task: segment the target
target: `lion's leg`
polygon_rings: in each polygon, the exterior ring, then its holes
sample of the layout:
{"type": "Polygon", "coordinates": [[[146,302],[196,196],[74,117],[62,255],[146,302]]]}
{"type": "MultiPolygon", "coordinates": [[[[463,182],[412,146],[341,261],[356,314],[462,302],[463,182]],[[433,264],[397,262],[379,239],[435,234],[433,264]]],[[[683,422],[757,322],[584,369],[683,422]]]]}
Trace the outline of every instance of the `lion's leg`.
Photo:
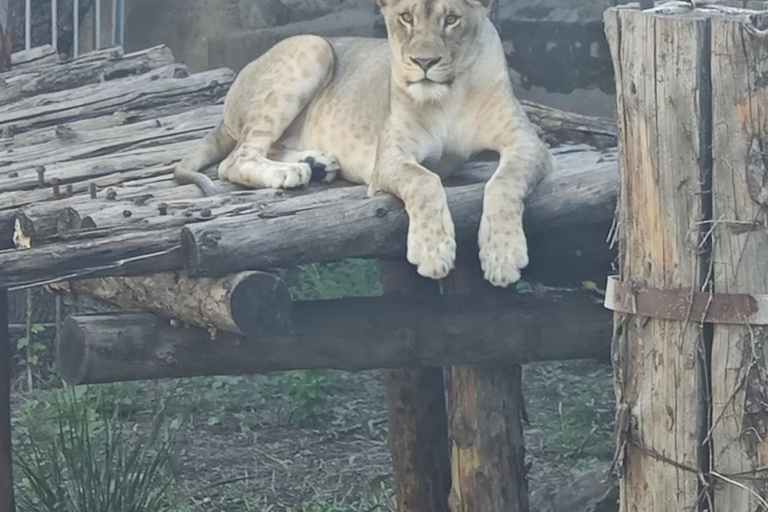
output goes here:
{"type": "Polygon", "coordinates": [[[310,150],[300,151],[289,149],[281,149],[267,155],[273,160],[281,162],[302,162],[310,165],[312,174],[311,181],[321,181],[327,183],[334,181],[341,169],[337,159],[333,155],[317,150],[310,150]]]}
{"type": "Polygon", "coordinates": [[[240,104],[247,108],[238,143],[234,150],[219,166],[219,177],[246,186],[258,188],[291,188],[304,186],[309,183],[312,173],[310,163],[295,161],[276,161],[268,158],[269,151],[281,138],[286,130],[317,93],[327,82],[333,71],[334,56],[330,46],[324,39],[313,36],[305,36],[286,41],[263,56],[256,66],[248,70],[248,76],[243,78],[254,81],[240,104]]]}
{"type": "Polygon", "coordinates": [[[418,163],[407,153],[401,153],[408,148],[407,136],[399,140],[388,135],[385,130],[382,148],[374,170],[373,178],[369,188],[369,195],[381,191],[390,193],[403,200],[409,220],[407,243],[407,260],[415,265],[420,275],[435,279],[443,279],[454,267],[456,247],[454,226],[448,206],[446,194],[439,176],[418,163]]]}
{"type": "Polygon", "coordinates": [[[507,123],[499,123],[500,129],[497,137],[500,160],[498,168],[485,186],[482,216],[478,235],[479,255],[485,279],[497,286],[505,287],[520,280],[521,272],[529,263],[527,242],[523,227],[524,199],[538,180],[552,169],[553,163],[550,153],[526,120],[513,110],[507,123]]]}

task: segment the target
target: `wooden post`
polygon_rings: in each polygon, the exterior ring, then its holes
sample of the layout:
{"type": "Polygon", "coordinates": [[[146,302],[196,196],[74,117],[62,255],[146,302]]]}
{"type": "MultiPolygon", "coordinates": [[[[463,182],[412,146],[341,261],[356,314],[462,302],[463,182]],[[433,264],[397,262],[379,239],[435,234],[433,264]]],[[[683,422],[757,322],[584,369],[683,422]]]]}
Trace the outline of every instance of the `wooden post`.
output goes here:
{"type": "Polygon", "coordinates": [[[768,372],[768,326],[745,325],[760,302],[733,295],[768,293],[768,170],[768,127],[764,121],[768,116],[768,40],[765,14],[708,5],[691,11],[672,6],[642,13],[631,7],[611,8],[605,13],[606,29],[616,73],[621,178],[619,216],[620,278],[625,295],[637,296],[649,289],[659,297],[673,292],[684,299],[617,309],[613,353],[619,430],[617,438],[621,468],[621,511],[704,510],[715,512],[751,512],[768,509],[768,372]],[[674,314],[675,302],[685,304],[685,314],[674,314]]]}
{"type": "MultiPolygon", "coordinates": [[[[393,464],[398,512],[448,512],[448,493],[451,486],[448,435],[443,368],[398,369],[386,371],[389,446],[393,464]]],[[[404,261],[381,262],[382,284],[385,294],[399,294],[411,297],[437,295],[435,283],[422,278],[404,261]]]]}
{"type": "Polygon", "coordinates": [[[8,327],[8,297],[7,290],[3,289],[0,293],[0,512],[14,512],[15,508],[14,501],[12,463],[11,432],[11,406],[10,399],[11,377],[11,348],[8,327]]]}
{"type": "MultiPolygon", "coordinates": [[[[522,367],[518,365],[461,365],[451,367],[447,372],[449,431],[451,443],[451,477],[452,485],[449,500],[451,512],[527,512],[529,507],[525,453],[522,425],[523,400],[522,391],[522,367]]],[[[444,281],[444,293],[448,295],[473,295],[479,293],[509,294],[516,292],[496,289],[483,280],[479,265],[458,266],[444,281]]]]}
{"type": "Polygon", "coordinates": [[[11,66],[12,44],[12,40],[9,23],[10,0],[0,0],[0,72],[9,70],[11,66]]]}
{"type": "MultiPolygon", "coordinates": [[[[712,20],[711,81],[712,85],[713,221],[712,279],[717,293],[768,294],[768,158],[768,84],[764,79],[768,74],[768,36],[765,31],[767,18],[764,14],[750,20],[716,18],[712,20]]],[[[712,482],[715,486],[715,511],[748,512],[768,509],[768,475],[764,470],[768,464],[768,326],[723,325],[714,325],[712,349],[712,482]]]]}

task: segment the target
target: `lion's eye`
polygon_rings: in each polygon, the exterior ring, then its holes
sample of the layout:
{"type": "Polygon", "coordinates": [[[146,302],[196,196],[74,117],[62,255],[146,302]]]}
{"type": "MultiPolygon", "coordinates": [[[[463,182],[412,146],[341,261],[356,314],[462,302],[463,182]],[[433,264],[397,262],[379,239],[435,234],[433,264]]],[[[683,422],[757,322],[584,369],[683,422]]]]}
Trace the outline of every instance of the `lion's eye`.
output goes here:
{"type": "Polygon", "coordinates": [[[401,14],[400,15],[400,19],[404,24],[411,25],[413,22],[413,16],[411,13],[405,12],[401,14]]]}
{"type": "Polygon", "coordinates": [[[455,15],[449,15],[445,18],[445,22],[446,26],[450,26],[454,25],[459,21],[459,17],[455,15]]]}

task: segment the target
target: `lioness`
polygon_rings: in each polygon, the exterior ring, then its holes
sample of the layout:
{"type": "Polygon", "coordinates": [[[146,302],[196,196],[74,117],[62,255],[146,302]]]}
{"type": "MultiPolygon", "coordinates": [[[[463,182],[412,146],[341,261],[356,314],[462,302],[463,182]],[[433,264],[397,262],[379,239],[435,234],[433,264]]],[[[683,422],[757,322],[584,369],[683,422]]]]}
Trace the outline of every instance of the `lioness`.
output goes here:
{"type": "Polygon", "coordinates": [[[223,120],[177,168],[175,175],[180,183],[195,183],[208,194],[215,193],[214,183],[198,171],[219,161],[219,178],[254,188],[298,187],[307,185],[312,177],[331,182],[338,173],[348,181],[368,184],[368,195],[386,191],[403,200],[409,219],[406,256],[422,276],[440,280],[453,269],[456,249],[454,229],[441,179],[479,151],[496,151],[500,157],[499,166],[485,187],[483,212],[478,236],[480,261],[487,281],[502,287],[517,281],[528,262],[527,244],[522,224],[523,200],[533,184],[553,167],[552,159],[514,95],[500,38],[488,15],[493,0],[378,0],[388,30],[388,39],[328,38],[306,35],[283,40],[240,72],[225,100],[223,120]]]}

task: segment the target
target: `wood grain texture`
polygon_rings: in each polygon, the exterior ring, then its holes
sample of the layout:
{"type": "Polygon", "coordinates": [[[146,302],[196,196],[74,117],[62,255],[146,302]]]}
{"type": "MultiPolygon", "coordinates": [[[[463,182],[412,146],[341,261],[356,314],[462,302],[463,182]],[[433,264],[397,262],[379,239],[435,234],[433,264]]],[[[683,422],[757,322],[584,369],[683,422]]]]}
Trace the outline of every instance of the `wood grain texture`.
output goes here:
{"type": "Polygon", "coordinates": [[[263,272],[244,272],[230,275],[220,279],[206,278],[190,278],[178,272],[157,272],[150,275],[126,278],[112,277],[71,281],[54,287],[76,295],[90,295],[125,310],[141,310],[155,313],[206,329],[212,328],[253,336],[286,332],[290,330],[291,310],[291,298],[287,287],[276,275],[263,272]]]}
{"type": "MultiPolygon", "coordinates": [[[[765,203],[761,206],[760,190],[768,184],[766,165],[768,158],[768,85],[768,36],[745,17],[741,19],[716,19],[712,20],[713,150],[714,157],[713,176],[713,278],[715,291],[722,293],[768,293],[768,213],[765,203]]],[[[753,471],[768,466],[768,328],[715,325],[712,349],[712,470],[737,482],[741,487],[715,477],[715,511],[750,512],[762,509],[756,494],[768,499],[768,475],[753,471]]],[[[766,17],[754,19],[761,22],[764,28],[766,17]]]]}
{"type": "MultiPolygon", "coordinates": [[[[443,367],[425,368],[403,368],[386,370],[387,407],[388,411],[388,442],[394,470],[394,483],[398,512],[449,512],[448,499],[451,483],[447,416],[443,367]]],[[[405,262],[388,261],[380,263],[382,287],[384,295],[414,298],[439,298],[439,289],[434,281],[420,277],[413,267],[405,262]]]]}
{"type": "Polygon", "coordinates": [[[222,331],[217,332],[213,341],[207,329],[172,327],[168,319],[147,313],[122,313],[72,316],[67,319],[58,354],[62,372],[71,384],[222,374],[255,373],[301,369],[335,369],[353,371],[372,369],[431,368],[462,364],[507,364],[546,360],[594,358],[606,360],[610,343],[611,315],[592,293],[551,290],[532,294],[510,294],[430,299],[387,297],[322,300],[293,303],[292,333],[251,338],[222,331]]]}
{"type": "MultiPolygon", "coordinates": [[[[619,207],[620,272],[622,280],[632,280],[659,288],[694,289],[701,287],[701,259],[698,251],[700,222],[703,218],[702,187],[699,164],[703,150],[700,146],[700,94],[705,86],[700,54],[705,43],[708,22],[702,18],[651,15],[631,9],[610,9],[605,13],[606,29],[616,72],[621,177],[619,207]]],[[[702,333],[695,320],[688,323],[617,315],[614,359],[616,399],[620,407],[627,407],[631,415],[630,430],[619,434],[629,439],[623,461],[621,487],[621,511],[648,512],[696,509],[699,497],[698,465],[701,422],[699,368],[698,350],[702,347],[702,333]]]]}

